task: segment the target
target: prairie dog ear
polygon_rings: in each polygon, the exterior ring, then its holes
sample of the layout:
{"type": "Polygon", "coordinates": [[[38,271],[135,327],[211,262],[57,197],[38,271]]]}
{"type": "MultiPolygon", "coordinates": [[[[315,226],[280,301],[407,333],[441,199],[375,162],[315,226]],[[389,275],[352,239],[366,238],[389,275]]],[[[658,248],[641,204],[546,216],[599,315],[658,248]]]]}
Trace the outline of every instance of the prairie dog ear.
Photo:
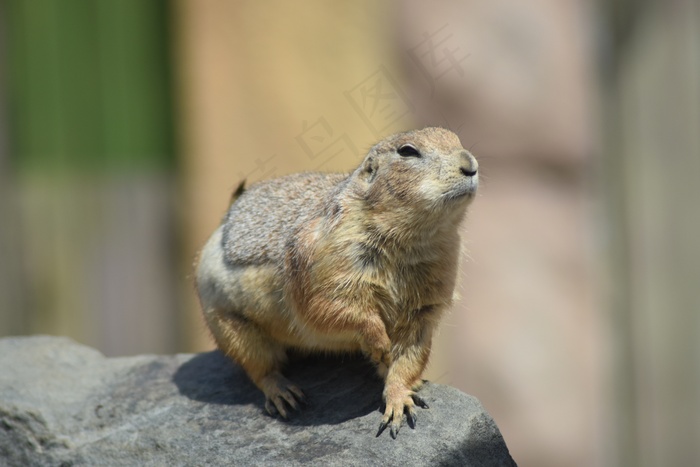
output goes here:
{"type": "Polygon", "coordinates": [[[368,156],[363,163],[360,175],[360,177],[368,183],[372,183],[375,179],[378,167],[377,160],[372,156],[368,156]]]}

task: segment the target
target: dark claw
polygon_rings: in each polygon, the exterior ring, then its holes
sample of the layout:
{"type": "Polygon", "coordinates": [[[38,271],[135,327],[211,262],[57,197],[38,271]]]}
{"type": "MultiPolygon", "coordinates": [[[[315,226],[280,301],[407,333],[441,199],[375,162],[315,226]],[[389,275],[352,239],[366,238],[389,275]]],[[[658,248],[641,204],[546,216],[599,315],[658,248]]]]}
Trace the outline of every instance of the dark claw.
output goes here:
{"type": "Polygon", "coordinates": [[[304,405],[308,405],[308,401],[306,395],[299,388],[295,387],[289,387],[288,389],[294,399],[304,405]]]}
{"type": "Polygon", "coordinates": [[[392,438],[392,439],[396,439],[400,428],[400,426],[396,427],[395,425],[392,425],[390,430],[390,434],[392,438]]]}
{"type": "Polygon", "coordinates": [[[299,404],[296,400],[294,404],[292,404],[288,403],[288,404],[294,412],[300,412],[301,410],[300,402],[299,404]]]}
{"type": "Polygon", "coordinates": [[[389,424],[389,420],[385,421],[380,422],[379,428],[377,433],[375,437],[379,437],[389,424]]]}
{"type": "Polygon", "coordinates": [[[427,403],[419,396],[413,393],[412,398],[415,404],[424,409],[428,409],[429,407],[427,403]]]}
{"type": "Polygon", "coordinates": [[[265,409],[268,414],[273,417],[274,417],[279,414],[278,413],[278,412],[271,400],[267,400],[265,404],[265,409]]]}
{"type": "Polygon", "coordinates": [[[276,409],[278,413],[284,420],[288,420],[288,415],[285,409],[284,408],[284,403],[285,403],[284,399],[278,396],[273,401],[276,409]]]}
{"type": "Polygon", "coordinates": [[[409,412],[407,415],[407,422],[409,426],[411,429],[415,429],[416,421],[417,421],[417,417],[415,413],[409,412]]]}
{"type": "Polygon", "coordinates": [[[283,402],[284,403],[285,401],[288,407],[289,407],[294,411],[299,411],[300,409],[299,403],[297,401],[293,395],[289,394],[290,395],[286,395],[282,396],[283,402]]]}

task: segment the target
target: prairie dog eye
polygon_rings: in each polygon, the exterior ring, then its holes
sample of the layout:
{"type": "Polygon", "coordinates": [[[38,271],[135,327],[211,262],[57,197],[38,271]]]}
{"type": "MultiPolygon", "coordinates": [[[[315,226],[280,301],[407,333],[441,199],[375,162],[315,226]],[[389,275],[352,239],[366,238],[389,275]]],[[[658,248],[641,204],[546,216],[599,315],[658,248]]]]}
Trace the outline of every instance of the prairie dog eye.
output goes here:
{"type": "Polygon", "coordinates": [[[397,153],[403,157],[421,157],[421,153],[413,146],[409,144],[408,144],[401,146],[397,151],[397,153]]]}

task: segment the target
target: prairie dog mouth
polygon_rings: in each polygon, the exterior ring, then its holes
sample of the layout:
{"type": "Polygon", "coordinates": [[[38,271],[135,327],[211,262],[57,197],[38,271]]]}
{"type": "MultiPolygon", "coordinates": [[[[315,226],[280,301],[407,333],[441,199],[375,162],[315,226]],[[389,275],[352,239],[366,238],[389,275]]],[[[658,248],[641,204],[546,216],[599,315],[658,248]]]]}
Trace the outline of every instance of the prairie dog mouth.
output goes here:
{"type": "Polygon", "coordinates": [[[468,198],[470,199],[474,197],[476,193],[476,188],[466,187],[467,188],[459,187],[461,188],[454,189],[444,193],[442,198],[447,201],[460,199],[464,198],[468,198]]]}
{"type": "Polygon", "coordinates": [[[451,200],[458,199],[466,197],[468,198],[472,198],[475,196],[478,186],[478,178],[474,177],[470,177],[469,179],[463,180],[451,189],[443,193],[442,197],[446,200],[451,200]]]}

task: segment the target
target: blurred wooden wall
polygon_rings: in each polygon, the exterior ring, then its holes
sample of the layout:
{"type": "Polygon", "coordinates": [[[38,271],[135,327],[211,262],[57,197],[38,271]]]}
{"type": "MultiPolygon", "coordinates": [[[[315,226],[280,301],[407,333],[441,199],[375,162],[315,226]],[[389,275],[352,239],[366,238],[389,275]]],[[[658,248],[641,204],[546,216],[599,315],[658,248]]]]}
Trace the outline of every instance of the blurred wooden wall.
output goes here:
{"type": "Polygon", "coordinates": [[[607,150],[603,165],[612,225],[609,249],[612,271],[608,287],[614,356],[611,368],[612,396],[609,410],[613,417],[608,448],[615,466],[700,466],[700,295],[697,288],[700,283],[700,185],[697,180],[700,169],[700,6],[698,2],[649,0],[640,3],[620,1],[606,3],[602,8],[611,27],[610,45],[612,54],[605,70],[607,150]]]}
{"type": "Polygon", "coordinates": [[[175,149],[173,143],[169,58],[168,5],[167,0],[129,0],[111,1],[73,0],[68,2],[7,0],[2,3],[2,68],[4,99],[3,114],[7,138],[2,147],[0,194],[0,335],[43,333],[69,336],[112,355],[175,351],[178,347],[180,301],[177,262],[177,236],[175,210],[175,149]]]}

